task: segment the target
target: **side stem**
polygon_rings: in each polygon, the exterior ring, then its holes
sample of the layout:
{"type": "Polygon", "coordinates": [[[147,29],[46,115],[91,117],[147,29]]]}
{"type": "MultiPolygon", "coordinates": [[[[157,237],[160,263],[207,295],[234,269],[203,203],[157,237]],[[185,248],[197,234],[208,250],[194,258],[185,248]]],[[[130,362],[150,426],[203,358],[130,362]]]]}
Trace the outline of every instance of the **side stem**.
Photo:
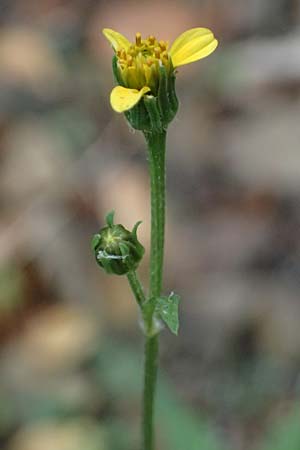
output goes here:
{"type": "Polygon", "coordinates": [[[139,306],[142,307],[143,303],[147,300],[146,299],[143,288],[135,271],[131,271],[127,274],[127,278],[136,300],[139,306]]]}
{"type": "MultiPolygon", "coordinates": [[[[150,289],[149,298],[159,297],[161,293],[163,270],[164,246],[165,210],[165,163],[166,131],[159,133],[145,133],[146,140],[148,145],[148,152],[151,187],[151,241],[150,264],[150,289]]],[[[153,426],[154,404],[158,364],[158,352],[159,348],[158,333],[154,337],[146,336],[145,341],[144,393],[143,398],[143,450],[154,450],[154,431],[153,426]]]]}

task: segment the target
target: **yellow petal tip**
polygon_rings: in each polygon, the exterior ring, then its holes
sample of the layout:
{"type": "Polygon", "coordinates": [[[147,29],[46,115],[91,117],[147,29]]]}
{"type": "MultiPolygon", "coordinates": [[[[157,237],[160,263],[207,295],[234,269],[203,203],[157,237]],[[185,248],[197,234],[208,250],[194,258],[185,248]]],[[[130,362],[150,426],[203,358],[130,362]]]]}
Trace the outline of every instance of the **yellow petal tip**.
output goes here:
{"type": "Polygon", "coordinates": [[[112,29],[108,28],[103,28],[102,32],[114,49],[116,51],[123,49],[127,50],[129,48],[130,44],[130,43],[127,38],[120,33],[117,32],[112,29]]]}

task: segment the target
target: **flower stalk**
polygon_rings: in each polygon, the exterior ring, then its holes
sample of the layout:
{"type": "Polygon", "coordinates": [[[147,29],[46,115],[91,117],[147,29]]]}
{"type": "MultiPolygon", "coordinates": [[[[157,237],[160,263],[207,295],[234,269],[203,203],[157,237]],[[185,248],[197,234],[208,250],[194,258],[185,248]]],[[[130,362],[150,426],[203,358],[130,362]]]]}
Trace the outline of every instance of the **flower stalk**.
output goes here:
{"type": "Polygon", "coordinates": [[[131,271],[127,273],[127,278],[132,291],[139,307],[142,308],[143,305],[146,301],[146,297],[142,286],[136,272],[135,271],[131,271]]]}
{"type": "Polygon", "coordinates": [[[122,225],[114,223],[114,212],[109,213],[106,218],[106,225],[93,238],[92,245],[97,263],[109,274],[126,275],[140,311],[145,342],[142,443],[142,450],[154,450],[154,405],[158,366],[159,336],[163,321],[173,333],[177,335],[179,326],[178,313],[179,296],[172,292],[169,296],[162,296],[165,230],[165,194],[166,174],[165,170],[166,138],[168,124],[174,119],[178,109],[178,101],[175,88],[176,70],[180,66],[194,62],[207,56],[213,52],[219,43],[208,28],[194,28],[183,33],[174,41],[169,49],[169,41],[157,40],[153,35],[143,40],[140,33],[136,33],[135,42],[131,43],[126,37],[116,31],[106,28],[103,33],[113,47],[114,53],[112,65],[116,85],[112,91],[110,97],[111,106],[117,113],[123,113],[132,128],[142,131],[147,142],[151,196],[151,236],[149,286],[149,294],[146,295],[137,275],[136,271],[144,253],[144,248],[137,238],[137,229],[141,222],[137,222],[131,232],[122,225]]]}

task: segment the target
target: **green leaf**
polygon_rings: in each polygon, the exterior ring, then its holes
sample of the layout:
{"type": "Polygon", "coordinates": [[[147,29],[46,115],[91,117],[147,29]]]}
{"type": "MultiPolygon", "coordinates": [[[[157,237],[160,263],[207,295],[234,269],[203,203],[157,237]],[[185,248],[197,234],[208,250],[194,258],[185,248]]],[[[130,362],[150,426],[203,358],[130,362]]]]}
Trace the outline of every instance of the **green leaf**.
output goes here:
{"type": "Polygon", "coordinates": [[[163,320],[170,330],[172,332],[177,335],[179,327],[178,309],[180,297],[172,292],[168,297],[164,296],[157,298],[153,297],[148,300],[142,305],[143,315],[144,318],[149,325],[151,325],[153,315],[163,320]]]}
{"type": "Polygon", "coordinates": [[[172,292],[168,297],[164,296],[165,297],[160,297],[156,299],[156,305],[155,310],[156,312],[166,324],[169,327],[170,331],[177,335],[178,334],[179,324],[178,310],[180,299],[180,297],[172,292]]]}

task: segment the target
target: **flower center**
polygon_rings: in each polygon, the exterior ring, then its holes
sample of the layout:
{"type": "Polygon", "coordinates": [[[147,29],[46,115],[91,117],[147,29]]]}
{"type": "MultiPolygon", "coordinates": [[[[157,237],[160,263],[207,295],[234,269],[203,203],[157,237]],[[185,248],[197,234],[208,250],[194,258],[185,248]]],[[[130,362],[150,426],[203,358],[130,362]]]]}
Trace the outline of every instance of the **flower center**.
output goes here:
{"type": "Polygon", "coordinates": [[[136,33],[135,43],[131,44],[127,50],[123,48],[117,51],[118,65],[122,78],[126,87],[140,89],[145,86],[149,86],[154,94],[158,90],[159,75],[159,66],[163,64],[169,72],[171,66],[170,59],[168,52],[168,42],[162,40],[158,41],[154,36],[150,36],[146,39],[142,39],[141,33],[136,33]]]}

